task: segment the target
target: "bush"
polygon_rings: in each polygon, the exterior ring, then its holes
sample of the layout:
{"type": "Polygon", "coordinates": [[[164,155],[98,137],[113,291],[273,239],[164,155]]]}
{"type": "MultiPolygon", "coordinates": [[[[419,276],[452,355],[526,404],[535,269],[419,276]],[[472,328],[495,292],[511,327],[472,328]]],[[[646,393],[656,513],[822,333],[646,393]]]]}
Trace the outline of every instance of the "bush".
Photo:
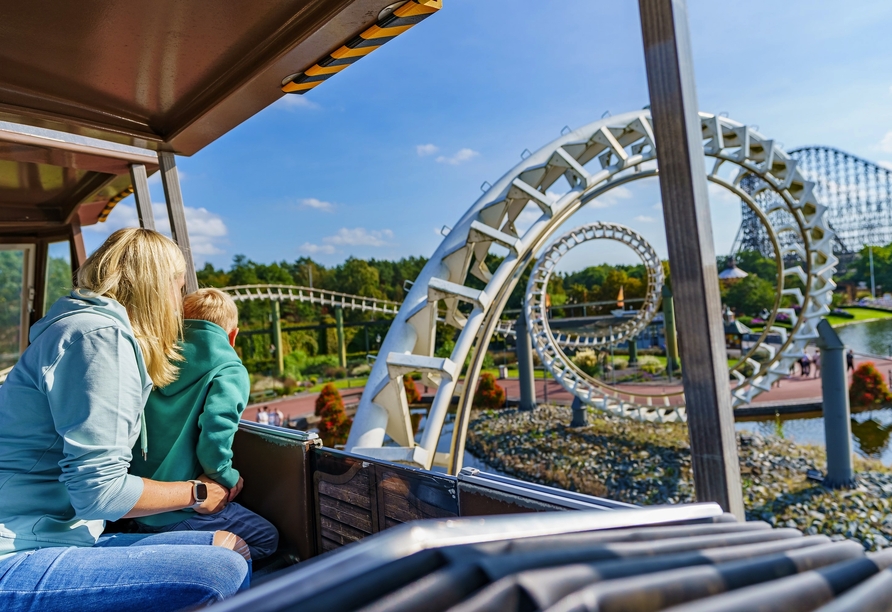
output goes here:
{"type": "Polygon", "coordinates": [[[590,349],[584,349],[577,352],[573,359],[574,364],[578,366],[583,372],[592,377],[602,374],[602,367],[599,360],[599,355],[590,349]]]}
{"type": "Polygon", "coordinates": [[[855,315],[848,311],[839,308],[835,308],[831,311],[831,315],[843,318],[850,319],[854,319],[855,315]]]}
{"type": "Polygon", "coordinates": [[[343,444],[346,442],[352,422],[351,418],[347,416],[344,408],[339,396],[337,401],[332,401],[324,405],[319,414],[320,420],[317,426],[319,431],[319,435],[324,445],[330,447],[343,444]]]}
{"type": "Polygon", "coordinates": [[[883,404],[892,402],[892,395],[882,375],[876,368],[873,363],[867,362],[862,364],[854,371],[849,393],[851,404],[855,406],[867,406],[883,404]]]}
{"type": "Polygon", "coordinates": [[[506,397],[505,391],[501,386],[497,384],[493,375],[489,373],[483,373],[480,377],[474,397],[474,406],[480,409],[497,409],[505,407],[506,397]]]}
{"type": "Polygon", "coordinates": [[[324,386],[316,399],[314,412],[316,416],[321,416],[322,411],[325,406],[330,403],[334,403],[340,406],[343,411],[344,406],[343,401],[338,391],[333,384],[329,383],[324,386]]]}
{"type": "Polygon", "coordinates": [[[353,368],[350,372],[351,376],[355,376],[355,377],[368,375],[371,370],[371,366],[368,364],[362,364],[353,368]]]}
{"type": "Polygon", "coordinates": [[[407,376],[403,376],[403,383],[408,403],[411,404],[418,403],[421,399],[420,393],[419,393],[412,377],[407,376]]]}
{"type": "Polygon", "coordinates": [[[322,373],[325,378],[332,379],[342,379],[346,378],[347,374],[346,369],[342,367],[336,366],[325,366],[322,373]]]}
{"type": "Polygon", "coordinates": [[[287,376],[283,382],[283,390],[285,395],[291,395],[295,393],[299,390],[300,386],[298,382],[293,378],[287,376]]]}
{"type": "MultiPolygon", "coordinates": [[[[622,370],[628,368],[628,360],[624,358],[619,358],[615,357],[612,361],[612,365],[611,367],[615,370],[622,370]]],[[[608,365],[610,365],[610,361],[608,359],[608,365]]]]}
{"type": "Polygon", "coordinates": [[[655,357],[647,355],[638,356],[638,366],[639,370],[652,374],[658,374],[664,369],[660,360],[655,357]]]}

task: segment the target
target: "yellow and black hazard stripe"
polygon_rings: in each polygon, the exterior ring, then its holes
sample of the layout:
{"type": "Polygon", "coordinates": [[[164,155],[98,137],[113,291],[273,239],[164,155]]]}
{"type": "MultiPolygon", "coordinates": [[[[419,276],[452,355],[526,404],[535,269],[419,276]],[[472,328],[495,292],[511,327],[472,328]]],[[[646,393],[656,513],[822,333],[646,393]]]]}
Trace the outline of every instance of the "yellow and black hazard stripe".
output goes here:
{"type": "Polygon", "coordinates": [[[442,7],[442,0],[408,0],[407,2],[366,30],[303,72],[289,78],[283,85],[282,90],[287,93],[304,94],[329,78],[422,21],[442,7]]]}
{"type": "Polygon", "coordinates": [[[100,213],[97,220],[100,222],[105,222],[108,216],[115,206],[122,200],[133,193],[134,189],[130,186],[111,198],[100,213]]]}

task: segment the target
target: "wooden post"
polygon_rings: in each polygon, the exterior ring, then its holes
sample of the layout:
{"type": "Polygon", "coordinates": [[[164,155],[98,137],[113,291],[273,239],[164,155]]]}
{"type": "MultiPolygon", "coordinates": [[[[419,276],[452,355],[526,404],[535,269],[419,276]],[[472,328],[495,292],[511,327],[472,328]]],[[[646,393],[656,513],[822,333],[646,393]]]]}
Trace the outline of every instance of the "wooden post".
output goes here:
{"type": "Polygon", "coordinates": [[[30,314],[30,325],[32,325],[42,318],[46,309],[46,296],[47,274],[49,255],[48,251],[49,245],[48,240],[39,240],[35,245],[34,291],[33,295],[32,310],[30,314]]]}
{"type": "Polygon", "coordinates": [[[144,165],[140,164],[130,164],[130,174],[139,221],[141,227],[146,229],[155,230],[156,228],[152,207],[151,198],[147,181],[147,173],[144,165]]]}
{"type": "Polygon", "coordinates": [[[679,339],[685,350],[683,377],[696,493],[699,501],[714,501],[740,519],[744,518],[741,486],[718,283],[708,197],[700,119],[695,87],[686,4],[684,0],[639,0],[645,57],[673,288],[678,307],[676,311],[679,339]]]}
{"type": "Polygon", "coordinates": [[[198,287],[197,279],[186,223],[183,198],[178,177],[174,153],[162,151],[158,153],[160,165],[160,169],[167,205],[172,237],[182,251],[186,261],[185,285],[187,294],[196,291],[198,287]]]}

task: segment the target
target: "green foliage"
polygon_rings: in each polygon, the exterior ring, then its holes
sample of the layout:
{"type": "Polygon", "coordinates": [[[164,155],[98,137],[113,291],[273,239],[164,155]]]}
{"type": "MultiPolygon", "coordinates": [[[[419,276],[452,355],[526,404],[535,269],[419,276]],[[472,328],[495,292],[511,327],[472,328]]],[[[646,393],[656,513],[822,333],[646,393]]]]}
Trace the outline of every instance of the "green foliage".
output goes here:
{"type": "Polygon", "coordinates": [[[505,407],[506,397],[505,391],[501,386],[496,383],[495,378],[491,373],[485,372],[480,376],[474,398],[474,406],[479,409],[497,409],[505,407]]]}
{"type": "Polygon", "coordinates": [[[862,364],[853,372],[852,381],[849,391],[850,401],[853,406],[867,406],[887,404],[892,402],[892,395],[882,375],[870,361],[862,364]]]}
{"type": "Polygon", "coordinates": [[[590,349],[584,349],[576,352],[576,354],[573,358],[573,362],[585,373],[592,377],[601,375],[603,371],[600,361],[600,357],[596,352],[590,349]]]}
{"type": "MultiPolygon", "coordinates": [[[[765,257],[757,251],[741,251],[735,255],[737,267],[751,275],[755,273],[759,278],[770,281],[773,286],[777,275],[777,268],[775,260],[765,257]]],[[[727,263],[727,257],[718,257],[718,267],[720,271],[726,267],[727,263]]]]}
{"type": "Polygon", "coordinates": [[[344,444],[347,440],[352,422],[352,418],[347,416],[342,403],[330,402],[323,406],[319,414],[320,418],[319,422],[317,426],[321,440],[325,446],[331,447],[344,444]]]}
{"type": "Polygon", "coordinates": [[[657,374],[663,371],[663,367],[662,362],[654,356],[644,355],[638,356],[638,368],[641,370],[650,374],[657,374]]]}
{"type": "Polygon", "coordinates": [[[727,288],[724,298],[725,303],[737,313],[752,316],[756,316],[764,309],[772,310],[775,301],[776,293],[774,286],[769,282],[760,278],[755,273],[748,276],[732,284],[727,288]]]}
{"type": "Polygon", "coordinates": [[[1,250],[0,255],[0,368],[14,364],[18,357],[21,308],[22,276],[23,252],[15,250],[1,250]]]}

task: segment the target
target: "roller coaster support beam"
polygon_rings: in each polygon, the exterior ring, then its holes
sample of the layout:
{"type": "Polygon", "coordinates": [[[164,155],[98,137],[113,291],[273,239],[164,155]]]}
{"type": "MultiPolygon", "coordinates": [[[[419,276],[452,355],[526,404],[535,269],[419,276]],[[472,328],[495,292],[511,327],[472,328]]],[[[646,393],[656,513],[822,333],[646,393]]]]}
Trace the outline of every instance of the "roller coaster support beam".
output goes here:
{"type": "Polygon", "coordinates": [[[284,372],[284,355],[282,337],[282,331],[280,305],[279,301],[274,300],[272,303],[272,335],[276,364],[276,376],[282,376],[284,372]]]}
{"type": "Polygon", "coordinates": [[[630,367],[637,366],[638,362],[637,341],[637,337],[631,337],[628,341],[628,351],[629,357],[628,364],[630,367]]]}
{"type": "Polygon", "coordinates": [[[827,474],[823,481],[824,485],[830,488],[846,488],[855,485],[852,458],[850,407],[846,378],[845,346],[825,318],[818,323],[817,329],[820,337],[817,343],[821,353],[821,368],[823,408],[827,462],[827,474]]]}
{"type": "Polygon", "coordinates": [[[525,317],[523,313],[518,318],[515,326],[516,352],[518,364],[520,395],[519,410],[533,410],[536,406],[536,398],[532,346],[525,317]]]}
{"type": "Polygon", "coordinates": [[[672,281],[679,303],[679,332],[687,354],[683,373],[695,487],[698,501],[714,501],[744,521],[744,512],[722,319],[707,188],[701,123],[696,95],[686,4],[684,0],[639,0],[648,84],[669,255],[672,266],[672,281]]]}
{"type": "Polygon", "coordinates": [[[342,368],[346,368],[347,364],[346,355],[346,347],[343,316],[343,308],[339,307],[335,307],[335,312],[338,354],[339,366],[342,368]]]}
{"type": "Polygon", "coordinates": [[[672,372],[678,372],[680,368],[679,356],[674,308],[674,299],[670,288],[665,284],[662,289],[662,303],[664,319],[664,329],[667,360],[667,371],[671,377],[672,372]]]}

